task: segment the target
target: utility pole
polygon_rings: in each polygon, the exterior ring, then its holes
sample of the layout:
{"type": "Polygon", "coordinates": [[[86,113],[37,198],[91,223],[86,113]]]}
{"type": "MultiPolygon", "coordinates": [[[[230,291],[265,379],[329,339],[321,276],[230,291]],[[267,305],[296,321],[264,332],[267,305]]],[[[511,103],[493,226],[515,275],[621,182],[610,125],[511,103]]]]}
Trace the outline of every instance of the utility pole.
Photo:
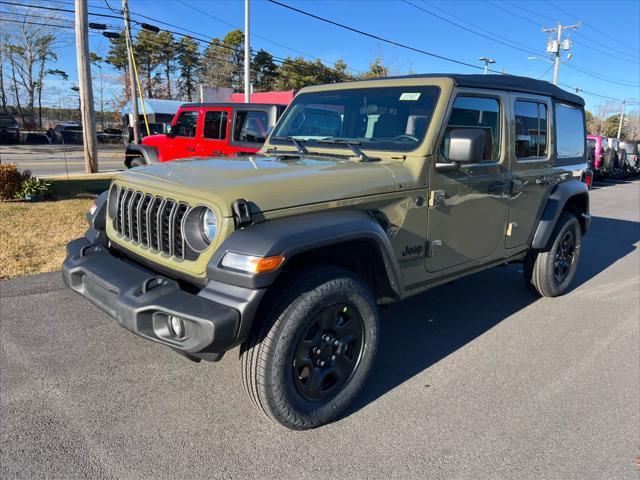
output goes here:
{"type": "Polygon", "coordinates": [[[83,132],[83,146],[85,162],[85,173],[96,173],[98,169],[97,142],[91,73],[90,66],[88,32],[88,11],[87,0],[75,0],[75,17],[76,45],[78,76],[79,90],[81,109],[81,117],[83,132]]]}
{"type": "Polygon", "coordinates": [[[132,107],[134,120],[132,125],[134,138],[134,143],[140,143],[139,118],[138,107],[138,96],[136,88],[135,71],[133,65],[133,47],[131,34],[128,4],[128,0],[122,0],[122,6],[125,29],[126,43],[128,55],[128,66],[130,89],[130,95],[132,103],[132,107]]]}
{"type": "Polygon", "coordinates": [[[620,140],[623,122],[624,120],[624,108],[626,101],[627,100],[623,100],[622,102],[621,111],[619,122],[618,132],[617,135],[617,139],[620,140]]]}
{"type": "Polygon", "coordinates": [[[487,57],[481,57],[477,60],[484,62],[484,75],[487,75],[488,73],[488,68],[489,64],[495,64],[496,62],[495,60],[487,57]]]}
{"type": "Polygon", "coordinates": [[[547,44],[547,53],[554,54],[555,57],[554,62],[554,69],[553,84],[557,86],[561,55],[562,51],[570,50],[571,45],[570,40],[566,39],[562,42],[562,32],[568,29],[577,30],[580,26],[580,24],[565,26],[561,25],[558,21],[556,28],[542,28],[542,32],[549,33],[555,32],[556,36],[555,40],[549,40],[547,44]]]}
{"type": "Polygon", "coordinates": [[[250,103],[251,88],[250,73],[250,0],[245,0],[245,14],[244,37],[244,93],[245,103],[250,103]]]}

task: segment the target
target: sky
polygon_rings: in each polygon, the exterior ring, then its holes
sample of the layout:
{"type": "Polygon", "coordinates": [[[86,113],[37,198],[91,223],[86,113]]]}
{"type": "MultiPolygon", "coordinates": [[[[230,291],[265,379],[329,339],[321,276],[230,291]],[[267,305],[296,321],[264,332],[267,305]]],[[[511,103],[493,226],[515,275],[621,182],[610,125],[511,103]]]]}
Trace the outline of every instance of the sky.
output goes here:
{"type": "MultiPolygon", "coordinates": [[[[571,40],[572,58],[560,65],[559,80],[562,88],[580,88],[590,111],[611,114],[619,110],[620,102],[595,95],[630,100],[626,111],[640,109],[640,1],[583,1],[541,0],[519,1],[477,0],[437,1],[409,0],[279,0],[289,5],[375,35],[425,51],[480,66],[479,56],[497,60],[492,69],[502,72],[552,80],[553,68],[546,53],[547,34],[541,31],[542,27],[555,27],[557,21],[564,25],[581,24],[577,31],[566,30],[564,35],[571,40]]],[[[445,72],[450,73],[479,73],[475,69],[388,44],[308,17],[263,0],[251,0],[251,47],[255,50],[262,48],[279,57],[305,55],[330,63],[342,58],[353,72],[365,71],[376,57],[380,57],[393,74],[445,72]]],[[[133,19],[140,14],[197,32],[202,38],[221,37],[235,27],[242,28],[244,20],[244,0],[128,0],[133,19]]],[[[70,73],[70,84],[77,78],[72,30],[59,52],[58,67],[70,73]]],[[[91,37],[91,51],[106,53],[108,41],[95,32],[91,37]]],[[[89,0],[89,12],[109,13],[104,0],[89,0]]],[[[119,25],[118,20],[93,17],[93,21],[119,25]]],[[[108,0],[112,7],[120,8],[121,0],[108,0]]],[[[61,91],[68,87],[57,81],[54,90],[61,91]]],[[[63,7],[63,0],[47,4],[63,7]]],[[[48,103],[56,103],[50,93],[48,103]]]]}

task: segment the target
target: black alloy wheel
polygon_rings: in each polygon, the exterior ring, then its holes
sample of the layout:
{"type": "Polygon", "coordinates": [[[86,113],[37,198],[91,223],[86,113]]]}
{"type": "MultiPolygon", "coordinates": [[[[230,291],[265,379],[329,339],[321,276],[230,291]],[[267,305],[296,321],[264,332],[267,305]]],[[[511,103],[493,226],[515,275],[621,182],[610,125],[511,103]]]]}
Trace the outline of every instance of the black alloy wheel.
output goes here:
{"type": "Polygon", "coordinates": [[[361,358],[364,337],[363,322],[357,310],[352,306],[345,304],[337,304],[326,308],[316,315],[298,342],[292,366],[295,386],[300,394],[305,398],[312,401],[324,400],[340,391],[351,378],[361,358]]]}
{"type": "Polygon", "coordinates": [[[574,260],[575,252],[575,238],[572,231],[568,229],[565,233],[560,242],[555,256],[554,275],[558,283],[564,282],[570,270],[574,260]]]}

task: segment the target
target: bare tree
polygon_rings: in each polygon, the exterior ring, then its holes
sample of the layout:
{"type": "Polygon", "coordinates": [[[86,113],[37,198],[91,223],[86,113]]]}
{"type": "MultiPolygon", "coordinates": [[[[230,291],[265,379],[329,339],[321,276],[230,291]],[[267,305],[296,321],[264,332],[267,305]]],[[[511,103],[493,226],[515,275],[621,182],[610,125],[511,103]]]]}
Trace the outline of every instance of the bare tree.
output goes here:
{"type": "Polygon", "coordinates": [[[20,116],[25,126],[33,126],[35,122],[35,105],[37,99],[39,112],[38,114],[39,122],[41,127],[42,94],[48,63],[57,58],[55,52],[55,43],[60,32],[51,26],[52,21],[57,21],[61,19],[55,15],[50,15],[50,21],[36,22],[30,22],[32,9],[28,7],[20,10],[15,10],[11,13],[16,17],[17,21],[10,23],[2,23],[4,54],[7,58],[11,71],[11,80],[13,93],[20,116]]]}

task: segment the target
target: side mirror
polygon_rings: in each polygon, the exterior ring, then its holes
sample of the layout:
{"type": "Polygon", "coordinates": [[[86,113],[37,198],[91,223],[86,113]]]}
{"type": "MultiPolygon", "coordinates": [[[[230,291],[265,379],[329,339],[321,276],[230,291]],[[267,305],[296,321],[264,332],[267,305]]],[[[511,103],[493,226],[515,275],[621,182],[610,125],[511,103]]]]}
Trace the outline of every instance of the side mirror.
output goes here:
{"type": "Polygon", "coordinates": [[[455,128],[450,131],[449,138],[449,145],[447,158],[448,162],[436,164],[436,169],[441,172],[455,171],[459,168],[461,164],[470,163],[478,163],[484,160],[485,154],[487,147],[487,134],[484,129],[474,128],[455,128]]]}
{"type": "Polygon", "coordinates": [[[172,129],[171,125],[167,125],[166,128],[166,134],[169,138],[173,138],[175,137],[175,133],[172,130],[172,129]]]}
{"type": "Polygon", "coordinates": [[[477,163],[483,161],[485,155],[487,143],[487,135],[485,129],[467,128],[462,128],[458,129],[453,129],[450,134],[450,138],[448,160],[453,162],[464,163],[477,163]]]}

